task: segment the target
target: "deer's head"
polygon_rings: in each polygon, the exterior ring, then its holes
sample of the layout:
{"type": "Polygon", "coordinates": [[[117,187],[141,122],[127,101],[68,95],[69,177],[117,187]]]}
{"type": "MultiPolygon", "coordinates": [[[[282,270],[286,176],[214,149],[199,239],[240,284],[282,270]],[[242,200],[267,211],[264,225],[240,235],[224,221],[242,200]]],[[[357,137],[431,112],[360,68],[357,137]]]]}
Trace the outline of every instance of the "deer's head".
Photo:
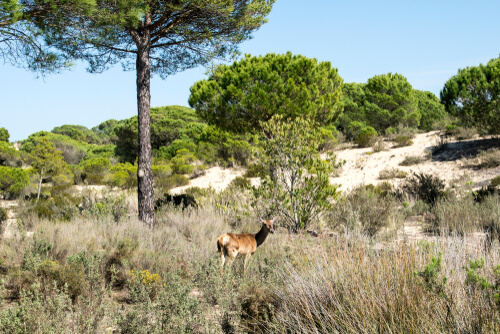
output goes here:
{"type": "Polygon", "coordinates": [[[274,217],[273,219],[269,220],[265,220],[261,218],[259,218],[264,227],[268,230],[267,231],[274,234],[275,232],[274,226],[274,222],[276,221],[278,217],[274,217]]]}

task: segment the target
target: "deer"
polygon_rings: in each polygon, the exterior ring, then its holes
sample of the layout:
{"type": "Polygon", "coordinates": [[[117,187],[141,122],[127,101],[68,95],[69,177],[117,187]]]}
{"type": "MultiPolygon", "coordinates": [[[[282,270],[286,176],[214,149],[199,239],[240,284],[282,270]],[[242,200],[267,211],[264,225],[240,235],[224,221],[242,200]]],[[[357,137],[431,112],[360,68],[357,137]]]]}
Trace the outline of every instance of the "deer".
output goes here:
{"type": "Polygon", "coordinates": [[[265,220],[259,217],[259,219],[262,224],[260,231],[255,234],[247,233],[238,234],[228,233],[219,236],[217,240],[217,247],[220,254],[222,263],[221,270],[221,276],[223,275],[223,271],[226,261],[226,256],[228,256],[228,264],[232,263],[239,253],[246,254],[244,262],[244,272],[251,256],[256,250],[265,240],[269,233],[275,233],[274,227],[274,223],[277,219],[277,216],[270,220],[265,220]]]}

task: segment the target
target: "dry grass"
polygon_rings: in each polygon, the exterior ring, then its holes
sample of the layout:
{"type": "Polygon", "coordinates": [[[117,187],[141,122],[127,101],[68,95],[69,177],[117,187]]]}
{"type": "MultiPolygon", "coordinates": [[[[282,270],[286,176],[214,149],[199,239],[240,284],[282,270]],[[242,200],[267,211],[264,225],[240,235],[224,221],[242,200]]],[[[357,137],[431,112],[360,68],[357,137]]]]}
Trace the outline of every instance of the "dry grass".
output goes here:
{"type": "Polygon", "coordinates": [[[322,254],[311,256],[298,254],[296,258],[303,264],[299,266],[289,263],[282,271],[283,286],[273,290],[280,300],[275,313],[275,320],[270,323],[271,332],[280,333],[474,333],[496,332],[500,331],[499,312],[494,300],[494,291],[483,290],[471,284],[467,285],[465,268],[471,259],[485,258],[486,266],[477,273],[490,282],[495,282],[494,266],[500,262],[498,246],[490,252],[484,253],[481,241],[458,238],[444,238],[437,244],[400,244],[391,249],[378,252],[369,250],[366,245],[341,243],[322,254]],[[438,259],[441,252],[442,258],[441,268],[435,271],[429,284],[414,272],[421,272],[431,261],[431,255],[438,259]],[[445,276],[446,284],[442,283],[445,276]]]}
{"type": "MultiPolygon", "coordinates": [[[[379,229],[393,225],[401,218],[395,200],[374,188],[364,189],[361,193],[345,199],[339,217],[347,218],[343,233],[332,238],[322,234],[319,238],[298,234],[279,233],[270,236],[251,258],[246,272],[243,271],[243,262],[240,258],[220,276],[220,262],[215,243],[217,236],[225,232],[256,232],[260,227],[255,213],[243,210],[250,205],[243,193],[234,189],[217,195],[207,190],[205,200],[197,199],[201,209],[183,212],[170,207],[157,213],[157,224],[154,230],[145,227],[134,217],[117,222],[111,217],[80,218],[60,223],[37,221],[34,226],[34,238],[23,236],[2,241],[0,252],[2,262],[5,297],[9,295],[14,283],[20,288],[18,297],[0,312],[0,332],[27,332],[103,333],[109,328],[122,333],[241,333],[246,332],[299,333],[378,333],[382,332],[429,333],[450,332],[455,333],[496,332],[500,330],[493,288],[481,290],[465,283],[467,265],[470,259],[485,258],[485,267],[476,271],[489,282],[495,282],[494,266],[500,263],[500,252],[496,243],[489,249],[466,234],[462,237],[444,237],[437,243],[399,244],[391,243],[385,249],[375,248],[379,236],[367,237],[379,229]],[[85,254],[83,263],[90,270],[74,271],[86,288],[73,302],[63,288],[50,288],[50,281],[39,272],[48,265],[66,270],[77,254],[85,254]],[[443,264],[430,287],[416,272],[423,270],[441,252],[443,264]],[[144,282],[134,281],[130,270],[142,275],[144,282]],[[443,276],[448,278],[443,291],[439,292],[443,276]],[[93,265],[86,262],[94,255],[96,259],[93,265]]],[[[322,226],[335,226],[334,217],[326,215],[322,226]]],[[[135,210],[132,193],[127,200],[131,209],[135,210]]]]}

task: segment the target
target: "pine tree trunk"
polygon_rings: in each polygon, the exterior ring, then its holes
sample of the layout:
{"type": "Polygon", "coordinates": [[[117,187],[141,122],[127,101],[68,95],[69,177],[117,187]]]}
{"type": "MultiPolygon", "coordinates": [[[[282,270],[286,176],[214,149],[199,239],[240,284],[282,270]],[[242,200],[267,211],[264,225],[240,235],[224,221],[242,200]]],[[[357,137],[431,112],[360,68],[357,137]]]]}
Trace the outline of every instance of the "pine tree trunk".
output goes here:
{"type": "Polygon", "coordinates": [[[138,124],[139,147],[138,158],[138,200],[139,218],[143,223],[148,224],[152,229],[154,226],[154,212],[153,189],[152,158],[150,132],[150,68],[149,55],[151,43],[149,31],[138,38],[137,46],[138,50],[136,65],[137,77],[138,124]]]}

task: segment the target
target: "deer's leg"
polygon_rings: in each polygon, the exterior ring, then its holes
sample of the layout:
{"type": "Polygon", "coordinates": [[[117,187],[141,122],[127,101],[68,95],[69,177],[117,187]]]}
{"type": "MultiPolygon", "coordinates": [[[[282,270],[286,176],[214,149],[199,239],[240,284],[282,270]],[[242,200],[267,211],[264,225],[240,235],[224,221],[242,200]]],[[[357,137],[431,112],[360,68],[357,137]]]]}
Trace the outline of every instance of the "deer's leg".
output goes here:
{"type": "Polygon", "coordinates": [[[244,261],[244,271],[246,271],[247,264],[252,254],[253,253],[247,253],[244,261]]]}
{"type": "Polygon", "coordinates": [[[223,248],[220,252],[221,258],[221,277],[223,274],[223,270],[225,263],[225,254],[224,254],[225,252],[223,248]]]}
{"type": "Polygon", "coordinates": [[[238,254],[238,251],[236,250],[232,250],[234,251],[229,251],[228,254],[229,255],[228,264],[232,264],[238,254]]]}

